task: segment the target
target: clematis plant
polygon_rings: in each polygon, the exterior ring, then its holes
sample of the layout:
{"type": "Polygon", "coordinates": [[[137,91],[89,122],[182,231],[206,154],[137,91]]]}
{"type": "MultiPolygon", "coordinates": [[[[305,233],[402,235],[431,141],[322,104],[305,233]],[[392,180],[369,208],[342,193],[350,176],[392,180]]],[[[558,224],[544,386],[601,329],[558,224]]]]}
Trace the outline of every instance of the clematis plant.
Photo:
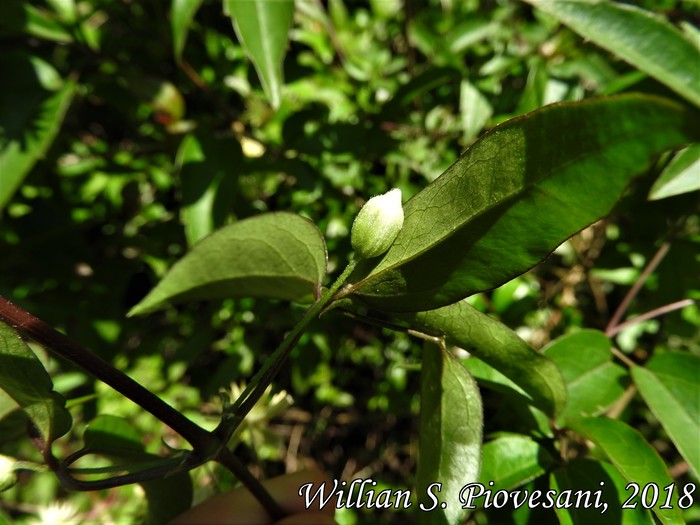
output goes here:
{"type": "MultiPolygon", "coordinates": [[[[417,488],[420,500],[430,505],[434,494],[425,489],[440,482],[443,504],[434,510],[433,522],[460,524],[472,510],[460,505],[460,487],[479,481],[483,458],[498,452],[482,446],[483,412],[479,388],[468,368],[474,361],[462,362],[450,348],[459,347],[498,373],[532,407],[547,417],[553,429],[565,428],[605,449],[610,435],[635,433],[625,423],[586,417],[601,406],[597,397],[593,407],[567,397],[566,364],[555,351],[546,355],[535,350],[503,324],[475,309],[464,298],[500,286],[544,259],[567,238],[609,213],[634,177],[645,171],[658,154],[700,138],[698,122],[682,103],[651,95],[626,95],[574,103],[552,105],[497,126],[468,149],[446,172],[402,205],[401,190],[395,189],[369,200],[354,220],[350,239],[356,255],[330,286],[326,287],[328,250],[319,229],[305,217],[283,212],[262,214],[227,225],[196,244],[128,315],[143,315],[176,303],[232,297],[270,298],[311,304],[241,394],[225,407],[218,427],[209,432],[110,365],[3,298],[0,309],[0,353],[16,356],[0,369],[0,386],[24,408],[38,429],[42,451],[67,488],[82,490],[102,489],[128,483],[154,481],[171,482],[206,461],[215,461],[232,470],[275,518],[284,514],[279,505],[248,471],[228,445],[251,410],[261,398],[310,324],[332,307],[359,320],[410,333],[427,341],[423,352],[417,488]],[[70,360],[142,406],[190,442],[191,450],[174,451],[171,457],[155,458],[142,450],[112,451],[103,435],[127,432],[128,422],[104,421],[85,434],[85,448],[60,461],[52,456],[51,443],[70,429],[70,416],[61,397],[53,391],[49,377],[15,330],[70,360]],[[71,463],[94,452],[125,461],[119,469],[128,473],[93,481],[77,478],[71,463]],[[26,386],[14,379],[31,364],[40,380],[26,386]]],[[[619,464],[661,465],[655,482],[668,486],[671,482],[660,458],[650,446],[633,447],[636,461],[619,460],[619,464]]],[[[680,509],[655,506],[652,510],[667,523],[676,523],[680,509]]]]}

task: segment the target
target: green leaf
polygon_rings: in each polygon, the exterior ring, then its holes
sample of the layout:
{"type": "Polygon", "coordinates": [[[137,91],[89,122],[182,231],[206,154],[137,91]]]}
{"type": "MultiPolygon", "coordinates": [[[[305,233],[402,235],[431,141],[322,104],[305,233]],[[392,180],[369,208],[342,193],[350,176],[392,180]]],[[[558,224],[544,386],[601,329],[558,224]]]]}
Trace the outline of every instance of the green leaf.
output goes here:
{"type": "Polygon", "coordinates": [[[661,423],[680,453],[697,476],[700,472],[700,385],[697,380],[700,376],[700,356],[688,353],[673,352],[656,355],[647,364],[646,368],[636,367],[632,368],[632,377],[643,399],[661,423]]]}
{"type": "Polygon", "coordinates": [[[13,399],[32,421],[39,432],[46,445],[50,446],[51,442],[69,431],[72,421],[70,414],[65,408],[65,399],[59,394],[53,390],[53,384],[47,372],[34,354],[19,336],[6,324],[0,322],[0,387],[9,397],[13,399]]]}
{"type": "Polygon", "coordinates": [[[567,384],[568,400],[561,418],[595,416],[604,412],[622,396],[629,383],[629,376],[624,368],[612,362],[612,341],[601,332],[594,330],[583,330],[559,338],[543,349],[543,353],[554,361],[561,371],[567,384]]]}
{"type": "Polygon", "coordinates": [[[397,118],[406,111],[408,107],[421,97],[443,85],[459,82],[460,76],[460,71],[451,67],[432,67],[420,73],[398,88],[389,102],[383,106],[381,118],[386,119],[397,118]]]}
{"type": "Polygon", "coordinates": [[[469,358],[462,360],[463,364],[470,372],[480,385],[502,393],[519,396],[531,404],[532,399],[523,389],[500,372],[483,361],[471,355],[469,358]]]}
{"type": "Polygon", "coordinates": [[[294,0],[279,0],[272,2],[268,0],[224,0],[224,7],[232,18],[234,29],[240,42],[246,49],[255,67],[265,92],[274,108],[278,108],[281,101],[281,91],[283,83],[283,72],[282,67],[287,45],[288,33],[292,25],[294,10],[294,0]]]}
{"type": "Polygon", "coordinates": [[[526,483],[544,474],[553,465],[553,460],[548,451],[530,437],[518,435],[510,435],[498,438],[485,444],[483,448],[483,463],[480,482],[494,492],[498,490],[510,490],[526,483]],[[493,486],[488,483],[494,481],[493,486]]]}
{"type": "Polygon", "coordinates": [[[18,409],[19,407],[12,397],[5,393],[0,386],[0,420],[1,420],[18,409]]]}
{"type": "Polygon", "coordinates": [[[68,24],[74,24],[78,18],[79,15],[76,0],[46,0],[46,3],[50,5],[57,15],[59,19],[68,24]]]}
{"type": "Polygon", "coordinates": [[[176,164],[179,168],[182,181],[182,195],[183,203],[181,215],[188,244],[192,246],[215,229],[222,226],[231,209],[231,191],[236,181],[235,174],[231,171],[240,164],[242,153],[238,142],[233,139],[219,139],[209,136],[201,136],[189,135],[184,138],[178,150],[176,164]]]}
{"type": "MultiPolygon", "coordinates": [[[[673,482],[663,461],[654,449],[639,432],[620,421],[599,417],[574,420],[570,420],[570,426],[585,438],[596,444],[608,457],[613,465],[628,482],[635,483],[642,489],[649,483],[654,483],[660,490],[673,482]]],[[[678,505],[678,494],[675,490],[670,508],[660,508],[664,503],[665,498],[660,498],[652,510],[663,524],[669,525],[683,523],[682,513],[678,505]]]]}
{"type": "Polygon", "coordinates": [[[677,195],[699,190],[700,188],[700,144],[693,144],[677,153],[656,181],[650,191],[649,196],[649,200],[657,200],[677,195]]]}
{"type": "Polygon", "coordinates": [[[396,316],[408,323],[410,327],[434,336],[445,337],[446,344],[459,346],[488,364],[509,378],[527,393],[533,405],[551,415],[556,415],[562,411],[566,403],[566,386],[559,370],[553,361],[534,350],[503,324],[477,310],[464,301],[443,308],[409,315],[396,316]]]}
{"type": "Polygon", "coordinates": [[[493,114],[493,109],[484,95],[472,84],[466,80],[463,80],[460,85],[460,110],[462,121],[463,136],[465,141],[470,141],[476,137],[486,124],[493,114]]]}
{"type": "Polygon", "coordinates": [[[171,9],[171,27],[173,39],[173,48],[175,57],[178,62],[181,60],[182,54],[186,41],[190,26],[203,0],[172,0],[171,9]]]}
{"type": "Polygon", "coordinates": [[[120,417],[109,415],[100,415],[89,423],[84,433],[83,439],[85,447],[94,451],[110,451],[114,454],[122,457],[129,454],[144,452],[144,447],[138,430],[127,420],[120,417]]]}
{"type": "Polygon", "coordinates": [[[568,0],[554,2],[550,0],[527,0],[533,5],[552,16],[585,38],[606,49],[653,77],[696,105],[700,107],[700,72],[698,68],[698,49],[676,28],[659,17],[642,8],[615,2],[583,0],[568,0]]]}
{"type": "Polygon", "coordinates": [[[502,124],[485,135],[442,175],[406,203],[404,226],[393,245],[383,258],[359,265],[349,282],[353,282],[356,295],[373,308],[385,311],[414,311],[440,307],[480,291],[491,289],[532,268],[568,237],[610,212],[632,177],[644,171],[657,153],[691,141],[698,133],[698,121],[683,106],[662,98],[640,95],[624,95],[575,103],[555,104],[502,124]]]}
{"type": "MultiPolygon", "coordinates": [[[[650,512],[639,505],[633,509],[622,509],[622,505],[632,493],[626,489],[627,482],[611,464],[586,459],[578,459],[567,463],[564,467],[553,472],[550,477],[550,488],[556,491],[558,498],[562,498],[562,504],[567,500],[572,504],[568,509],[563,505],[554,508],[561,525],[588,525],[592,523],[603,525],[653,525],[654,522],[650,512]]],[[[661,492],[663,498],[665,493],[661,492]]]]}
{"type": "MultiPolygon", "coordinates": [[[[109,415],[100,415],[90,423],[84,434],[84,447],[92,452],[106,457],[116,464],[122,466],[123,470],[136,471],[163,466],[170,464],[174,466],[181,461],[176,458],[162,458],[145,452],[139,431],[127,419],[109,415]],[[127,466],[121,463],[128,462],[127,466]]],[[[154,524],[166,523],[190,508],[193,495],[192,481],[186,471],[163,475],[161,478],[140,483],[144,490],[148,504],[148,514],[146,524],[154,524]]]]}
{"type": "Polygon", "coordinates": [[[2,210],[36,162],[45,154],[58,132],[67,109],[75,92],[75,84],[68,81],[64,83],[53,68],[47,63],[20,52],[0,54],[0,69],[3,73],[4,80],[0,86],[0,107],[11,107],[12,111],[0,111],[0,210],[2,210]]]}
{"type": "Polygon", "coordinates": [[[326,250],[323,238],[317,227],[310,221],[298,215],[287,213],[268,213],[240,221],[222,228],[196,244],[168,273],[148,295],[129,312],[129,316],[143,314],[160,308],[169,303],[239,297],[258,297],[288,300],[296,300],[318,291],[326,269],[326,250]]]}
{"type": "Polygon", "coordinates": [[[421,513],[420,519],[426,523],[457,524],[463,521],[468,511],[462,508],[459,499],[460,488],[466,484],[477,482],[481,465],[481,455],[483,416],[480,394],[476,383],[460,362],[444,350],[433,344],[425,344],[421,372],[421,396],[419,440],[419,457],[417,473],[417,487],[421,504],[426,508],[436,507],[428,512],[421,513]],[[437,505],[427,496],[429,490],[442,503],[437,505]],[[440,491],[430,486],[434,483],[441,483],[440,491]]]}
{"type": "MultiPolygon", "coordinates": [[[[73,38],[63,25],[56,20],[48,11],[38,9],[24,0],[3,0],[0,4],[0,35],[8,35],[12,36],[24,34],[47,40],[64,43],[72,42],[73,38]]],[[[10,78],[4,75],[4,79],[10,78]]]]}

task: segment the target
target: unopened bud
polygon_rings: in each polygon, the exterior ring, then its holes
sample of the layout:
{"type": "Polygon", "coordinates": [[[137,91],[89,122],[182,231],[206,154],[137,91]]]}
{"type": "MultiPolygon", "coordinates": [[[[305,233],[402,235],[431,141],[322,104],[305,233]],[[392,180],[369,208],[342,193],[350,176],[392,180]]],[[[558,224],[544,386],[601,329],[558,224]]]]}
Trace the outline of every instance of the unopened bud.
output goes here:
{"type": "Polygon", "coordinates": [[[404,215],[401,200],[401,189],[393,189],[385,194],[373,197],[362,207],[354,221],[351,233],[351,244],[358,258],[362,259],[376,257],[386,252],[394,242],[403,225],[404,215]]]}

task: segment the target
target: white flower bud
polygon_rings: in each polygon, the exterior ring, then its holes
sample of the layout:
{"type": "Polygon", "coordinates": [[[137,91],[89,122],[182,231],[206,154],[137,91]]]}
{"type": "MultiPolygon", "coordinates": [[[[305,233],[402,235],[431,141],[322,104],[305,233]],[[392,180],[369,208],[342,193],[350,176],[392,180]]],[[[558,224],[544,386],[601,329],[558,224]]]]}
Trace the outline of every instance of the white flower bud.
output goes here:
{"type": "Polygon", "coordinates": [[[393,189],[386,193],[372,198],[360,210],[354,221],[351,233],[351,244],[359,259],[372,258],[381,255],[387,251],[395,240],[403,225],[404,215],[401,200],[401,189],[393,189]]]}

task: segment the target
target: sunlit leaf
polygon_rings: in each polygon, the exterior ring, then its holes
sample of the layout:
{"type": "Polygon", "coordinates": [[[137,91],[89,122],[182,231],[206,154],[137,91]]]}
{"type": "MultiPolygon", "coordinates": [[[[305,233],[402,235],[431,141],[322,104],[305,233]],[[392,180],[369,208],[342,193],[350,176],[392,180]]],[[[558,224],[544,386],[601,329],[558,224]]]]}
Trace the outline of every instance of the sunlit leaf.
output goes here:
{"type": "Polygon", "coordinates": [[[53,68],[49,64],[19,52],[0,53],[0,69],[3,73],[3,81],[0,85],[0,107],[12,108],[12,111],[0,111],[0,211],[7,204],[18,187],[34,165],[46,152],[59,130],[75,90],[75,83],[68,81],[62,82],[53,68]]]}
{"type": "Polygon", "coordinates": [[[224,0],[224,4],[227,11],[232,18],[235,31],[240,41],[247,51],[255,67],[264,89],[273,107],[277,108],[280,104],[283,81],[283,61],[286,51],[289,30],[292,24],[294,11],[294,0],[224,0]]]}
{"type": "Polygon", "coordinates": [[[179,167],[182,181],[182,194],[183,204],[181,215],[188,244],[193,245],[215,229],[223,225],[224,221],[231,209],[231,198],[236,178],[235,168],[240,162],[242,155],[238,142],[231,138],[219,139],[209,136],[188,135],[184,138],[178,151],[176,163],[179,167]]]}
{"type": "Polygon", "coordinates": [[[8,395],[0,388],[0,420],[12,413],[19,408],[19,405],[8,395]]]}
{"type": "Polygon", "coordinates": [[[510,490],[522,485],[544,474],[553,463],[550,453],[541,445],[529,437],[518,435],[511,435],[497,438],[485,444],[483,450],[483,464],[481,476],[481,483],[492,491],[503,490],[510,490]],[[494,482],[493,486],[489,485],[490,480],[494,482]]]}
{"type": "Polygon", "coordinates": [[[61,20],[68,24],[74,24],[79,15],[76,0],[46,0],[46,3],[49,4],[61,20]]]}
{"type": "Polygon", "coordinates": [[[190,26],[203,0],[172,0],[171,9],[171,28],[173,36],[173,49],[176,60],[180,61],[190,27],[190,26]]]}
{"type": "MultiPolygon", "coordinates": [[[[654,449],[639,432],[620,421],[599,417],[574,420],[570,420],[570,426],[584,437],[597,445],[607,455],[611,462],[627,481],[635,483],[641,488],[651,483],[655,484],[660,490],[673,482],[663,461],[654,449]]],[[[678,494],[676,490],[673,495],[669,508],[664,508],[665,497],[659,498],[652,510],[663,524],[668,525],[683,523],[682,513],[678,503],[678,494]]]]}
{"type": "Polygon", "coordinates": [[[54,440],[68,432],[73,419],[65,408],[65,400],[61,395],[54,391],[52,381],[41,363],[25,343],[8,325],[0,322],[0,387],[30,418],[46,444],[50,444],[54,440]]]}
{"type": "MultiPolygon", "coordinates": [[[[42,39],[65,43],[71,42],[73,38],[63,25],[57,21],[55,17],[50,12],[36,8],[28,2],[23,0],[3,0],[0,4],[0,35],[12,35],[27,34],[42,39]]],[[[3,74],[4,79],[9,78],[3,74]]]]}
{"type": "Polygon", "coordinates": [[[474,356],[470,356],[462,361],[464,365],[481,385],[500,392],[521,397],[531,403],[531,397],[519,386],[503,374],[480,359],[474,356]]]}
{"type": "Polygon", "coordinates": [[[299,299],[318,290],[326,268],[326,254],[325,243],[317,227],[308,220],[298,215],[287,213],[269,213],[246,219],[224,227],[199,242],[179,261],[147,296],[130,311],[128,315],[138,315],[160,308],[169,303],[180,303],[184,301],[205,300],[240,297],[259,297],[289,300],[299,299]]]}
{"type": "Polygon", "coordinates": [[[472,294],[498,286],[537,264],[568,237],[610,212],[632,178],[646,169],[657,153],[692,141],[699,133],[699,121],[682,106],[666,99],[640,95],[625,95],[575,103],[556,104],[504,123],[483,136],[448,170],[406,203],[404,227],[392,247],[378,262],[369,261],[359,266],[351,278],[357,296],[370,306],[385,311],[425,310],[446,305],[472,294]]]}
{"type": "Polygon", "coordinates": [[[649,200],[657,200],[694,191],[700,190],[700,144],[694,144],[677,153],[656,181],[649,193],[649,200]]]}
{"type": "Polygon", "coordinates": [[[700,356],[688,353],[673,352],[656,355],[643,367],[633,367],[632,376],[643,399],[661,423],[680,453],[697,476],[700,470],[700,356]]]}
{"type": "Polygon", "coordinates": [[[561,417],[587,417],[601,414],[622,396],[629,383],[629,376],[624,368],[612,362],[611,341],[601,332],[593,330],[582,330],[582,331],[562,336],[543,349],[543,353],[557,364],[562,373],[567,384],[568,398],[566,407],[561,417]]]}
{"type": "Polygon", "coordinates": [[[409,315],[397,316],[407,322],[413,328],[434,336],[445,337],[447,344],[461,347],[502,373],[526,392],[532,404],[551,415],[560,413],[566,402],[566,386],[559,370],[555,363],[532,348],[503,324],[471,307],[467,302],[463,301],[442,308],[409,315]]]}
{"type": "Polygon", "coordinates": [[[700,72],[697,66],[699,58],[697,48],[676,28],[658,16],[645,9],[620,2],[581,0],[552,1],[548,0],[526,0],[541,10],[553,16],[585,38],[615,54],[669,87],[696,105],[700,107],[700,72]]]}
{"type": "Polygon", "coordinates": [[[462,119],[462,124],[464,140],[469,141],[476,137],[491,117],[493,113],[493,109],[486,98],[473,84],[466,80],[463,80],[460,85],[460,111],[462,119]]]}
{"type": "Polygon", "coordinates": [[[483,416],[480,393],[476,383],[460,362],[442,349],[433,344],[425,344],[421,373],[421,398],[417,484],[420,502],[427,508],[433,507],[434,503],[427,495],[428,489],[445,507],[439,504],[429,512],[423,513],[421,520],[426,523],[449,524],[461,523],[469,510],[462,509],[459,499],[460,488],[466,484],[477,482],[481,465],[481,455],[483,416]],[[432,483],[442,483],[439,492],[435,486],[431,487],[432,483]]]}

